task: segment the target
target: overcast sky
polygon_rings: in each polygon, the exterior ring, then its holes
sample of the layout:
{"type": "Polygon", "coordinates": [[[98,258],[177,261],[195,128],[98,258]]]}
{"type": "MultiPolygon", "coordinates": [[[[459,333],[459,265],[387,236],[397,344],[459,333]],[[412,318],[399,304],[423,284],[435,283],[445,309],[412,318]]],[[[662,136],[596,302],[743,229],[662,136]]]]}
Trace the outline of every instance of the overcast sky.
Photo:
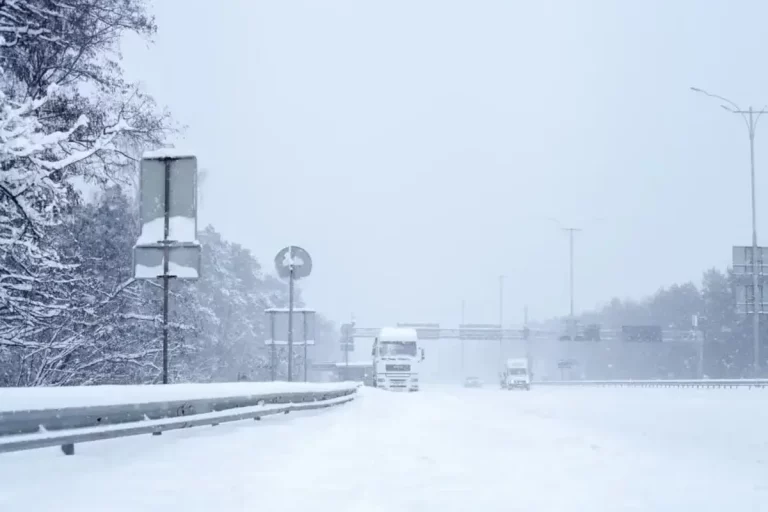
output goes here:
{"type": "MultiPolygon", "coordinates": [[[[341,322],[354,313],[359,325],[376,326],[411,321],[458,325],[464,299],[467,322],[495,322],[498,317],[498,275],[505,274],[504,323],[520,323],[525,303],[534,319],[568,312],[568,238],[547,216],[585,230],[576,236],[576,310],[591,308],[614,297],[641,297],[676,281],[699,280],[703,269],[729,265],[732,244],[750,244],[749,160],[747,131],[742,121],[688,88],[695,85],[757,109],[768,103],[766,64],[768,4],[757,1],[648,0],[641,2],[612,1],[406,0],[154,0],[159,31],[153,45],[131,38],[122,46],[128,77],[138,80],[187,127],[186,142],[209,172],[201,192],[200,224],[212,224],[227,237],[250,248],[270,272],[275,252],[287,244],[301,245],[313,255],[314,273],[303,283],[310,306],[341,322]]],[[[757,136],[758,227],[768,243],[768,201],[761,206],[768,183],[768,121],[757,136]]]]}

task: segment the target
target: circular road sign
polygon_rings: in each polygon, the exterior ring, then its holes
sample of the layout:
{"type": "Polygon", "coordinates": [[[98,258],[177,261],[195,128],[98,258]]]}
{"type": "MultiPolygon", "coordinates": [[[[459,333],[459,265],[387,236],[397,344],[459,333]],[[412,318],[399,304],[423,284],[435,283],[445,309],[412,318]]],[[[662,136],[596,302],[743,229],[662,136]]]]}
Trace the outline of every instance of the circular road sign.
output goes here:
{"type": "Polygon", "coordinates": [[[312,268],[312,261],[308,252],[302,248],[297,246],[288,246],[281,250],[275,257],[275,265],[278,275],[283,278],[290,278],[291,267],[293,270],[293,279],[299,279],[304,278],[310,275],[312,268]]]}

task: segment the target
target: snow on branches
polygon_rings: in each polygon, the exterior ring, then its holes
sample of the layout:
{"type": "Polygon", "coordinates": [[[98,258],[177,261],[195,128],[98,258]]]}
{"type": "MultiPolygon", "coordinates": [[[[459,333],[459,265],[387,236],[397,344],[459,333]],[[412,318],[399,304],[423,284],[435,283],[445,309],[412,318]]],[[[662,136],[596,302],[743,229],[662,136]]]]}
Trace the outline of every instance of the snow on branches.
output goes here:
{"type": "Polygon", "coordinates": [[[49,25],[53,21],[63,25],[65,18],[64,14],[71,11],[72,7],[63,2],[59,2],[39,0],[0,0],[0,47],[16,46],[24,37],[38,38],[50,42],[58,42],[60,38],[49,25]]]}

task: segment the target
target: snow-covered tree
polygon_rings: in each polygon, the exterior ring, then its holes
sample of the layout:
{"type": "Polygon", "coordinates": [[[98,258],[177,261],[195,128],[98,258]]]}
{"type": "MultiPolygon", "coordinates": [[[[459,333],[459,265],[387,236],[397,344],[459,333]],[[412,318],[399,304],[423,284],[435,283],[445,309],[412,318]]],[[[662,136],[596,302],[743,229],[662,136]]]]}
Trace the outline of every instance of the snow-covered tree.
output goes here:
{"type": "Polygon", "coordinates": [[[0,318],[0,345],[25,345],[32,350],[38,349],[40,332],[57,323],[69,306],[66,288],[75,278],[72,273],[79,263],[75,255],[64,261],[55,246],[54,233],[70,216],[80,200],[78,185],[85,181],[106,184],[120,174],[132,161],[123,149],[138,144],[157,144],[166,131],[166,115],[158,112],[151,100],[123,81],[121,71],[116,63],[118,38],[128,30],[145,35],[153,33],[154,25],[144,13],[144,2],[140,0],[107,0],[96,2],[81,0],[34,1],[30,0],[7,0],[0,3],[0,159],[0,318]]]}
{"type": "MultiPolygon", "coordinates": [[[[137,236],[137,206],[131,198],[136,174],[136,155],[161,145],[170,128],[170,119],[138,87],[123,80],[118,45],[121,35],[131,32],[148,38],[156,28],[143,0],[0,0],[0,385],[55,385],[159,381],[162,366],[161,283],[132,279],[132,248],[137,236]],[[82,198],[83,184],[95,185],[100,194],[91,203],[82,198]]],[[[201,381],[268,378],[265,308],[286,304],[286,285],[265,274],[247,249],[223,239],[212,227],[199,233],[204,248],[201,280],[171,282],[170,350],[172,379],[201,381]]]]}

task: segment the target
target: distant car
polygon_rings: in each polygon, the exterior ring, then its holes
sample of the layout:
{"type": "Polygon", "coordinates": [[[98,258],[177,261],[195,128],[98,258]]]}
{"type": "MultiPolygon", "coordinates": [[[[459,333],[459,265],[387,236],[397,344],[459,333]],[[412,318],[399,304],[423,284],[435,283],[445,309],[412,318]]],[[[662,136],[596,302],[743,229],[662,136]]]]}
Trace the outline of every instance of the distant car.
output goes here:
{"type": "Polygon", "coordinates": [[[464,387],[469,388],[477,388],[482,387],[482,382],[476,377],[467,377],[464,383],[464,387]]]}

